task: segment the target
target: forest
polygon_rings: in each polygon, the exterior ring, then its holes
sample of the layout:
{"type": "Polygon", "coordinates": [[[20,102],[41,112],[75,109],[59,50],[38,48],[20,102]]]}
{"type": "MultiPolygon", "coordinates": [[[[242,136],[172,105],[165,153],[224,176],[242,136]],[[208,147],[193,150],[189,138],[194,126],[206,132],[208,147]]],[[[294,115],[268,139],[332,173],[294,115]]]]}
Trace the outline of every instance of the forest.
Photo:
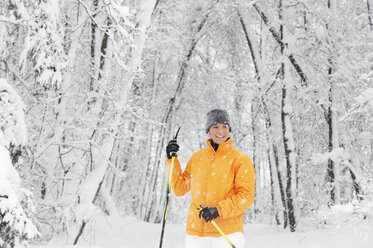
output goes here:
{"type": "MultiPolygon", "coordinates": [[[[316,229],[329,224],[328,214],[337,211],[345,213],[342,218],[355,218],[362,221],[373,218],[373,1],[369,0],[176,0],[3,0],[0,6],[0,248],[27,247],[30,242],[46,243],[57,237],[64,237],[68,245],[78,245],[98,213],[108,216],[130,216],[142,222],[161,223],[168,184],[165,147],[180,126],[178,156],[183,167],[194,152],[204,147],[208,138],[204,129],[206,113],[212,109],[219,108],[227,110],[232,120],[232,138],[234,145],[252,159],[256,174],[256,193],[254,205],[245,213],[245,223],[269,223],[293,232],[308,229],[316,229]]],[[[178,198],[171,196],[167,223],[185,223],[190,196],[178,198]]]]}

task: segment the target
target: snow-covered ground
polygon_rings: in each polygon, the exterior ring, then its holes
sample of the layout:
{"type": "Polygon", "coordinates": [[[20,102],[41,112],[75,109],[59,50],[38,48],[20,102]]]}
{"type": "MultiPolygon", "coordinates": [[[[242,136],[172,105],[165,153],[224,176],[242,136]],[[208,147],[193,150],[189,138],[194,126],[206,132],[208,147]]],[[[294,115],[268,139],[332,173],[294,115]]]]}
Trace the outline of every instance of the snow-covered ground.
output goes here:
{"type": "MultiPolygon", "coordinates": [[[[295,233],[291,233],[287,230],[262,224],[251,224],[245,225],[245,230],[246,242],[245,247],[250,248],[373,248],[373,224],[372,220],[358,222],[355,221],[326,227],[313,231],[299,231],[295,233]]],[[[36,245],[31,248],[60,248],[64,247],[77,248],[84,248],[88,247],[97,248],[154,248],[159,246],[159,241],[161,229],[161,225],[141,222],[132,218],[116,219],[98,218],[95,223],[91,223],[90,228],[85,231],[85,234],[77,246],[65,246],[66,238],[53,241],[44,246],[36,245]]],[[[185,229],[184,225],[166,224],[166,228],[163,246],[165,248],[184,248],[184,243],[185,229]]]]}

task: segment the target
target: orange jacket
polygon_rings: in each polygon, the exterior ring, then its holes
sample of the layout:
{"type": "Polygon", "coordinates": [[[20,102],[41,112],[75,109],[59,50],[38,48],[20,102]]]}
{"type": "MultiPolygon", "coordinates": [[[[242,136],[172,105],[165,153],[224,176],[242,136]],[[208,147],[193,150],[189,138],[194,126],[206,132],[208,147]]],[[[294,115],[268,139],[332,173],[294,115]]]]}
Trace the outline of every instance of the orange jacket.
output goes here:
{"type": "MultiPolygon", "coordinates": [[[[232,144],[232,139],[220,144],[216,152],[212,147],[209,139],[206,143],[208,147],[200,150],[193,155],[188,162],[185,171],[182,173],[179,160],[175,157],[172,179],[172,188],[176,196],[181,196],[191,191],[192,202],[189,208],[186,232],[191,235],[206,236],[221,236],[220,234],[211,223],[206,223],[204,219],[199,219],[199,211],[196,209],[201,205],[211,207],[217,207],[220,217],[215,219],[216,224],[222,229],[225,234],[230,234],[236,232],[243,232],[243,217],[244,213],[252,204],[254,200],[255,186],[255,172],[252,162],[249,157],[237,149],[232,144]]],[[[171,163],[171,158],[167,162],[168,173],[170,173],[171,163]]]]}

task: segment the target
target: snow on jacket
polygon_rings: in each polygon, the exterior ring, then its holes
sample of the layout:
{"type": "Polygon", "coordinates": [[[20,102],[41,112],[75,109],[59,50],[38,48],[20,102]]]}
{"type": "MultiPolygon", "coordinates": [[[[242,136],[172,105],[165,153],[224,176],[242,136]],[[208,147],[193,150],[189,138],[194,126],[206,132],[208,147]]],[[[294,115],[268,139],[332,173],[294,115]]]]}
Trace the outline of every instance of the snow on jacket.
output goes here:
{"type": "MultiPolygon", "coordinates": [[[[211,207],[217,207],[220,216],[215,221],[225,234],[230,234],[236,232],[243,232],[243,217],[244,213],[252,204],[254,200],[255,188],[255,172],[252,162],[249,157],[237,149],[232,144],[232,139],[220,144],[216,152],[212,147],[209,139],[206,143],[208,147],[200,150],[193,155],[188,162],[185,171],[182,172],[179,160],[175,157],[172,179],[172,189],[176,196],[181,196],[191,191],[192,202],[189,208],[186,232],[191,235],[206,236],[221,236],[220,234],[211,223],[206,223],[204,219],[199,219],[199,211],[196,209],[201,205],[211,207]]],[[[172,158],[167,161],[168,174],[170,172],[172,158]]]]}

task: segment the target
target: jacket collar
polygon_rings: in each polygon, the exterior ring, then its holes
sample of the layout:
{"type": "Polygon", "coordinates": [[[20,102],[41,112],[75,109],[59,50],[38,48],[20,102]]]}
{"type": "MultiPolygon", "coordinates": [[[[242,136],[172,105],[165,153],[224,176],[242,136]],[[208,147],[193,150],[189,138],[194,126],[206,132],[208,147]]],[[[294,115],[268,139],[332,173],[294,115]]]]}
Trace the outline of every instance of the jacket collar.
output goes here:
{"type": "MultiPolygon", "coordinates": [[[[232,138],[229,138],[228,140],[220,144],[216,152],[217,153],[225,152],[227,150],[232,147],[232,138]]],[[[207,145],[210,149],[211,150],[215,153],[215,151],[211,144],[211,139],[208,139],[206,142],[207,145]]]]}

